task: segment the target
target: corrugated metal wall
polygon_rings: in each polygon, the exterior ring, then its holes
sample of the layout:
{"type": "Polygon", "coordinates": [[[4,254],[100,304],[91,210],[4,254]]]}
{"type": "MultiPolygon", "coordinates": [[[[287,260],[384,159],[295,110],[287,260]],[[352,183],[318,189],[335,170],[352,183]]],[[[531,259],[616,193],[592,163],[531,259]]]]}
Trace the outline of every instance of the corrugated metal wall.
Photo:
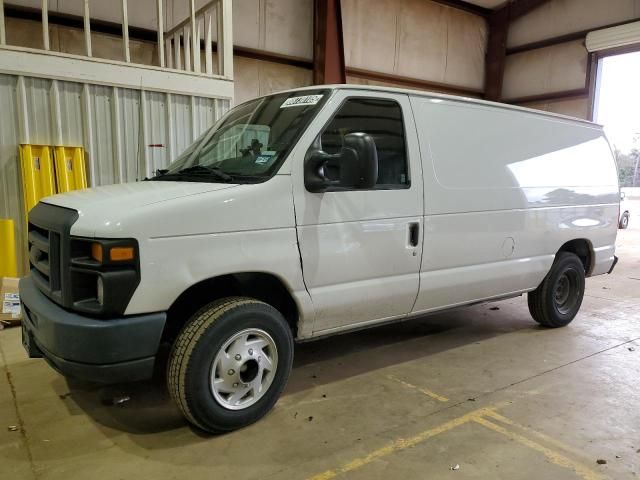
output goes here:
{"type": "MultiPolygon", "coordinates": [[[[0,218],[11,218],[15,221],[18,244],[24,245],[26,241],[19,165],[18,160],[18,147],[20,143],[74,146],[81,146],[85,148],[90,186],[136,181],[150,175],[158,168],[163,168],[229,108],[229,100],[197,97],[104,86],[0,74],[0,218]]],[[[18,263],[24,273],[26,265],[25,255],[21,251],[18,263]]]]}
{"type": "MultiPolygon", "coordinates": [[[[18,159],[18,117],[16,101],[16,84],[15,77],[0,75],[0,218],[13,218],[16,225],[17,240],[22,241],[23,226],[19,219],[24,218],[23,211],[22,193],[20,187],[20,179],[18,159]]],[[[22,252],[20,251],[18,261],[19,274],[25,260],[22,252]]]]}

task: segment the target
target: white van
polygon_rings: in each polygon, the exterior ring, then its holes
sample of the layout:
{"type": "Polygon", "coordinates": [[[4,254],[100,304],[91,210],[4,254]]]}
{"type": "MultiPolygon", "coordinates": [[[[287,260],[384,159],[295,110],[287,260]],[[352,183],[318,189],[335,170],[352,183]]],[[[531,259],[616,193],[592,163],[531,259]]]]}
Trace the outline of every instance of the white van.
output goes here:
{"type": "Polygon", "coordinates": [[[294,342],[408,318],[453,307],[527,294],[532,318],[547,328],[565,326],[576,316],[582,301],[586,277],[611,272],[617,259],[614,255],[620,196],[614,157],[601,127],[587,122],[484,101],[396,89],[342,85],[305,88],[263,97],[236,106],[171,164],[148,181],[95,188],[46,198],[30,212],[29,223],[31,275],[19,283],[25,314],[23,338],[30,357],[43,357],[63,374],[104,382],[140,380],[151,377],[161,345],[171,346],[167,372],[168,387],[185,416],[198,427],[213,432],[229,431],[256,421],[272,408],[284,388],[291,369],[294,342]]]}

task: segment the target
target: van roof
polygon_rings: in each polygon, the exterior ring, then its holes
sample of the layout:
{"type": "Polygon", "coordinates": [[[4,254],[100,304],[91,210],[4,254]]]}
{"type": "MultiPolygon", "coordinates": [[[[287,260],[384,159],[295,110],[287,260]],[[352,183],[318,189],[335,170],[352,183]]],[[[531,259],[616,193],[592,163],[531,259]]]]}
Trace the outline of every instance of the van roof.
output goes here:
{"type": "Polygon", "coordinates": [[[601,129],[602,125],[586,120],[565,115],[554,113],[503,103],[489,101],[475,98],[452,95],[420,90],[380,86],[374,86],[355,84],[328,84],[326,85],[315,85],[285,90],[284,92],[289,92],[315,90],[321,89],[344,90],[353,90],[395,93],[432,98],[442,99],[487,106],[504,109],[518,111],[526,113],[545,116],[584,124],[601,129]]]}

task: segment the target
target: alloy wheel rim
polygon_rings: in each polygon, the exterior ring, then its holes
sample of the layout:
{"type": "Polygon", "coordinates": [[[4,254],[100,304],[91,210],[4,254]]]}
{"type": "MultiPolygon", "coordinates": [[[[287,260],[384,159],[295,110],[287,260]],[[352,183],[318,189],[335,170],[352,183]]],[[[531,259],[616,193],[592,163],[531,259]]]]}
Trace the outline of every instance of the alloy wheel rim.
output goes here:
{"type": "Polygon", "coordinates": [[[211,392],[218,403],[225,408],[232,410],[241,410],[249,407],[259,401],[266,393],[273,382],[278,363],[278,354],[276,345],[272,337],[265,331],[261,329],[251,328],[236,333],[225,342],[217,353],[211,366],[210,381],[211,392]]]}

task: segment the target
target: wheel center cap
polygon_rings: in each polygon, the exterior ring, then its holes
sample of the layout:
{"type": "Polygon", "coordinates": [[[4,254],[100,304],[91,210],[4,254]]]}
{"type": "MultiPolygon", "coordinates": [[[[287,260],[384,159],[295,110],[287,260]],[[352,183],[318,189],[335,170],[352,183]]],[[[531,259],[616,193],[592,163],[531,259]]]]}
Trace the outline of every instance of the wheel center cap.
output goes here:
{"type": "Polygon", "coordinates": [[[556,287],[555,294],[555,299],[558,304],[562,304],[568,299],[569,295],[569,283],[567,278],[564,276],[559,279],[556,287]]]}
{"type": "Polygon", "coordinates": [[[239,372],[240,380],[246,384],[253,382],[257,376],[259,371],[259,367],[258,362],[254,359],[249,359],[240,367],[239,372]]]}

